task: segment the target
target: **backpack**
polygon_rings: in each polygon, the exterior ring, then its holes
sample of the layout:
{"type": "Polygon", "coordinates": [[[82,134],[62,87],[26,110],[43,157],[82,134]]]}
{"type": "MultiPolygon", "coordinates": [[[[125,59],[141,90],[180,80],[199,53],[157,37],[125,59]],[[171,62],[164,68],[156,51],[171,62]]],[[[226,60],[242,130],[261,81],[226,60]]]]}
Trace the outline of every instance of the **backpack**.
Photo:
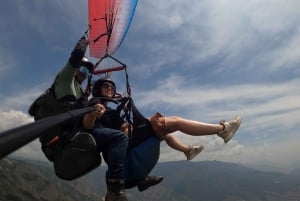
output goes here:
{"type": "MultiPolygon", "coordinates": [[[[32,104],[29,109],[29,114],[34,117],[35,121],[54,115],[65,112],[67,112],[69,108],[63,103],[59,102],[55,97],[53,87],[52,87],[48,89],[35,100],[32,104]]],[[[41,134],[39,138],[41,144],[41,148],[44,154],[48,160],[53,162],[54,155],[55,141],[63,132],[63,129],[64,125],[60,125],[60,126],[53,127],[49,129],[44,131],[45,132],[41,134]]]]}
{"type": "MultiPolygon", "coordinates": [[[[72,121],[72,125],[65,124],[53,127],[44,131],[39,138],[41,145],[41,149],[48,160],[54,163],[54,169],[57,176],[65,180],[73,180],[87,173],[101,164],[101,157],[96,147],[96,143],[92,135],[82,129],[78,126],[80,119],[76,121],[72,121]]],[[[50,116],[65,112],[67,112],[72,109],[72,105],[65,104],[57,100],[54,93],[53,86],[37,98],[32,104],[29,109],[29,114],[33,116],[36,121],[44,118],[50,116]]]]}
{"type": "Polygon", "coordinates": [[[69,137],[64,141],[62,140],[58,141],[55,149],[54,160],[54,169],[57,176],[62,179],[67,180],[72,180],[82,176],[87,173],[99,166],[101,163],[101,157],[97,149],[95,140],[92,135],[84,131],[79,130],[68,133],[69,137]]]}

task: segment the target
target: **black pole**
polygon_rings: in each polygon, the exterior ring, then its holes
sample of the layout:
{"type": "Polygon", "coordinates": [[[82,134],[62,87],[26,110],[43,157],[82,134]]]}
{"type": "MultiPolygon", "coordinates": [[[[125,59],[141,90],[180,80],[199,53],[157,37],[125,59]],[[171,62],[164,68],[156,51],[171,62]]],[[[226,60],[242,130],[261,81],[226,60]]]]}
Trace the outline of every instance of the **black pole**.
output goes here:
{"type": "Polygon", "coordinates": [[[14,151],[18,149],[37,138],[46,130],[50,128],[66,122],[70,121],[74,118],[78,117],[95,110],[94,106],[80,109],[73,110],[52,116],[31,123],[15,128],[0,133],[0,159],[1,159],[14,151]]]}

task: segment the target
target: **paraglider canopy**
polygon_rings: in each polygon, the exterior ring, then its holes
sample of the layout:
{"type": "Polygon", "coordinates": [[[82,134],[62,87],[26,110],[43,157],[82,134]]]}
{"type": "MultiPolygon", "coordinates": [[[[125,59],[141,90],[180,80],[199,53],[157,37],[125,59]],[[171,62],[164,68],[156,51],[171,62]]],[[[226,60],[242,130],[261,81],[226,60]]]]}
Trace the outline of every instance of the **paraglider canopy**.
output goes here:
{"type": "Polygon", "coordinates": [[[138,0],[89,0],[89,26],[90,56],[97,58],[102,58],[107,55],[111,55],[117,51],[120,46],[126,35],[132,20],[138,0]]]}

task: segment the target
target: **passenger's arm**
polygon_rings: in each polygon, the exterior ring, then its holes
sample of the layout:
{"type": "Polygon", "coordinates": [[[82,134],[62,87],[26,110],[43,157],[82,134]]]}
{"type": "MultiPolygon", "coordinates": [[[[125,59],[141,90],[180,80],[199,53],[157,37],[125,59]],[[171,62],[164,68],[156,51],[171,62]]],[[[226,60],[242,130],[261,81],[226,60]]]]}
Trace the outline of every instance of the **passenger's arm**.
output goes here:
{"type": "Polygon", "coordinates": [[[96,106],[95,104],[96,110],[96,111],[86,114],[83,119],[83,127],[86,129],[92,129],[94,125],[96,118],[101,118],[104,113],[106,112],[106,108],[101,104],[97,104],[96,106]]]}

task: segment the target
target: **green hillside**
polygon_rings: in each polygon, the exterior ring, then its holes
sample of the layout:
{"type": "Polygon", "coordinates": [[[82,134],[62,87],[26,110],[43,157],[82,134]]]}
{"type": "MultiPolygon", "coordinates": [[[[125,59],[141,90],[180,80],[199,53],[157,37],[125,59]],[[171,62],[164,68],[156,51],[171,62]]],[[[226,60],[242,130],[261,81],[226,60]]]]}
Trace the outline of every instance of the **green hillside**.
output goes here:
{"type": "MultiPolygon", "coordinates": [[[[162,183],[143,192],[138,192],[136,188],[127,190],[127,194],[130,201],[237,201],[294,201],[300,198],[300,174],[285,174],[274,172],[263,172],[242,166],[237,164],[214,161],[192,162],[181,161],[175,162],[159,163],[155,168],[152,174],[165,176],[162,183]]],[[[105,194],[106,189],[105,184],[105,176],[106,166],[102,165],[101,167],[79,179],[72,181],[64,181],[56,177],[50,162],[27,161],[16,159],[7,158],[0,160],[0,201],[100,201],[105,194]]]]}

